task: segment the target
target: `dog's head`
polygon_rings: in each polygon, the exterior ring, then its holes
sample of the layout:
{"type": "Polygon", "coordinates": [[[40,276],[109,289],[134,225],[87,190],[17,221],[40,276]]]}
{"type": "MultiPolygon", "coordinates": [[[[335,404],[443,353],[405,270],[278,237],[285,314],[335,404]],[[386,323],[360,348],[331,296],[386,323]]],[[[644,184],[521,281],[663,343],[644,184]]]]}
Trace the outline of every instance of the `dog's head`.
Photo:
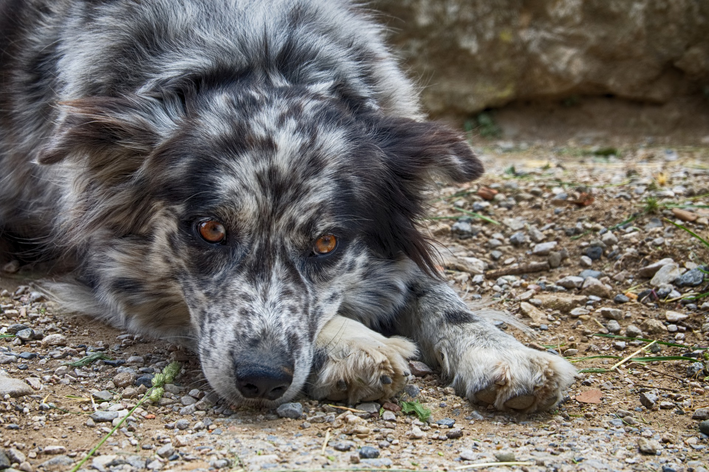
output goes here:
{"type": "Polygon", "coordinates": [[[313,359],[313,343],[320,329],[336,312],[345,313],[372,326],[394,311],[405,297],[406,274],[419,268],[430,274],[436,273],[429,246],[415,225],[422,211],[423,193],[434,177],[461,183],[478,177],[483,169],[462,136],[440,124],[386,116],[371,109],[354,109],[336,97],[308,87],[274,87],[234,90],[215,87],[153,97],[91,98],[71,103],[53,141],[44,149],[39,159],[43,164],[64,161],[76,170],[75,192],[66,232],[77,232],[75,243],[102,253],[92,257],[95,267],[89,267],[99,296],[128,313],[125,323],[160,333],[189,325],[208,381],[222,396],[237,402],[273,405],[293,397],[305,384],[313,359]]]}

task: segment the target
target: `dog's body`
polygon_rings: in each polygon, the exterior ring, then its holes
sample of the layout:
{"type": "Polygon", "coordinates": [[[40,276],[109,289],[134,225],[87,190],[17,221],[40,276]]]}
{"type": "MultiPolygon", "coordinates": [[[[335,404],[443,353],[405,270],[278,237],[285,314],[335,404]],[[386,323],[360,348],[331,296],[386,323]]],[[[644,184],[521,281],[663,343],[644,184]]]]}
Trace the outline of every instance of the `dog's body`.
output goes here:
{"type": "Polygon", "coordinates": [[[291,398],[304,388],[313,396],[355,401],[391,396],[406,383],[406,359],[415,354],[415,346],[399,334],[415,341],[424,360],[438,366],[463,397],[528,412],[553,406],[573,379],[574,369],[561,358],[526,348],[473,313],[436,274],[429,247],[414,224],[422,208],[422,193],[432,176],[463,183],[479,176],[483,169],[461,136],[441,125],[422,121],[414,88],[401,73],[381,40],[382,32],[359,8],[344,0],[142,0],[3,0],[0,4],[0,231],[9,241],[37,241],[36,249],[74,263],[78,281],[67,304],[130,330],[153,334],[191,345],[199,354],[205,375],[217,392],[234,402],[272,406],[291,398]]]}

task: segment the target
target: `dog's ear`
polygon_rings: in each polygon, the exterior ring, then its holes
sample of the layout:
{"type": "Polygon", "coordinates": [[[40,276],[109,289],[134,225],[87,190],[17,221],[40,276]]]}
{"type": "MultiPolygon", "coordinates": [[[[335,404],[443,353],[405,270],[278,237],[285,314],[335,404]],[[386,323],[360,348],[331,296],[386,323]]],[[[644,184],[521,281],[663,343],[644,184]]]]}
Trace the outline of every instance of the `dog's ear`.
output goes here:
{"type": "Polygon", "coordinates": [[[118,166],[130,166],[130,161],[144,158],[176,124],[175,119],[163,101],[152,98],[132,96],[133,97],[90,97],[61,103],[59,120],[52,138],[39,150],[37,161],[41,164],[53,164],[66,159],[86,159],[88,166],[99,168],[118,166]]]}
{"type": "Polygon", "coordinates": [[[407,182],[416,186],[427,183],[430,178],[441,178],[448,181],[461,183],[476,179],[484,173],[483,164],[478,159],[462,134],[441,123],[435,122],[420,122],[407,119],[387,117],[378,121],[374,129],[378,145],[385,155],[385,162],[392,172],[407,182]]]}
{"type": "Polygon", "coordinates": [[[445,125],[434,122],[419,122],[407,119],[386,117],[372,117],[371,131],[374,138],[375,152],[382,161],[378,166],[382,171],[378,173],[371,169],[365,170],[366,178],[370,180],[372,193],[367,195],[367,211],[370,219],[375,223],[367,231],[373,246],[379,247],[385,257],[394,258],[402,253],[413,261],[425,272],[436,277],[438,273],[435,252],[419,230],[417,223],[424,211],[425,191],[436,178],[457,182],[466,182],[482,175],[483,167],[461,133],[456,132],[445,125]]]}

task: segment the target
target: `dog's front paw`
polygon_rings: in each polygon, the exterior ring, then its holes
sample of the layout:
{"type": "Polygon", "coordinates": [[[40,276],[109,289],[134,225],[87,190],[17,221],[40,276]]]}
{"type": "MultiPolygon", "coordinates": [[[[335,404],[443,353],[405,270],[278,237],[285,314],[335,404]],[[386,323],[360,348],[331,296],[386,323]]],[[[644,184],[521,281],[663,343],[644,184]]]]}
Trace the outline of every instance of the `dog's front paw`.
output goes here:
{"type": "Polygon", "coordinates": [[[416,354],[416,346],[405,338],[396,336],[386,337],[351,319],[337,316],[323,328],[317,339],[317,348],[320,361],[311,375],[309,389],[310,395],[317,399],[327,399],[355,404],[362,401],[370,401],[391,397],[403,389],[406,384],[409,373],[407,360],[416,354]]]}
{"type": "Polygon", "coordinates": [[[493,405],[500,410],[524,412],[546,411],[550,409],[563,399],[564,392],[574,381],[576,370],[568,361],[556,355],[531,349],[515,342],[516,346],[509,346],[505,349],[495,347],[483,349],[472,349],[464,353],[452,384],[458,394],[467,398],[474,403],[493,405]]]}

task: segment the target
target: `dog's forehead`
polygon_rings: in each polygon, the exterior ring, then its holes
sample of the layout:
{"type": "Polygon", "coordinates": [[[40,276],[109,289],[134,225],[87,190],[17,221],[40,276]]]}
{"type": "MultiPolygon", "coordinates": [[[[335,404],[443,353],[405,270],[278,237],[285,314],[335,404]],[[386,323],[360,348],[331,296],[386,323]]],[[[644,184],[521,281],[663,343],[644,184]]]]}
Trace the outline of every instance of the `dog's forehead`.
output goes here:
{"type": "MultiPolygon", "coordinates": [[[[268,220],[292,227],[317,220],[326,226],[336,204],[353,185],[354,175],[347,170],[351,167],[350,147],[352,130],[323,120],[317,114],[317,107],[304,100],[291,100],[283,103],[272,103],[254,110],[245,121],[220,122],[218,126],[210,127],[209,139],[216,143],[213,153],[220,169],[214,177],[216,181],[214,187],[220,201],[233,204],[239,220],[252,222],[268,220]]],[[[220,97],[227,106],[230,97],[220,97]]]]}

